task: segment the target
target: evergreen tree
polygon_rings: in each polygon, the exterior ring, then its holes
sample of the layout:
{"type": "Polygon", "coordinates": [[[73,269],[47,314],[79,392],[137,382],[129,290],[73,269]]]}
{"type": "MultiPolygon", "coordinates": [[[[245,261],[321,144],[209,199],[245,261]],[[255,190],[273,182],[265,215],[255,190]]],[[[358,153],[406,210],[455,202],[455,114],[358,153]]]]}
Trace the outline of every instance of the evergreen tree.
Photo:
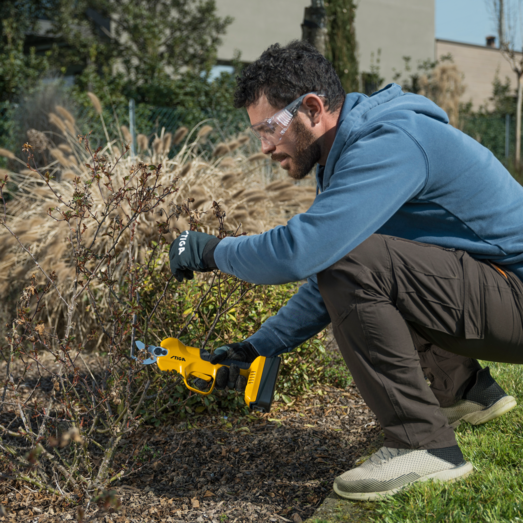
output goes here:
{"type": "Polygon", "coordinates": [[[339,77],[346,92],[353,92],[360,90],[360,85],[358,71],[358,63],[356,55],[357,49],[357,44],[354,24],[356,12],[356,2],[353,0],[329,0],[325,5],[327,12],[327,22],[328,32],[326,57],[331,61],[339,77]]]}

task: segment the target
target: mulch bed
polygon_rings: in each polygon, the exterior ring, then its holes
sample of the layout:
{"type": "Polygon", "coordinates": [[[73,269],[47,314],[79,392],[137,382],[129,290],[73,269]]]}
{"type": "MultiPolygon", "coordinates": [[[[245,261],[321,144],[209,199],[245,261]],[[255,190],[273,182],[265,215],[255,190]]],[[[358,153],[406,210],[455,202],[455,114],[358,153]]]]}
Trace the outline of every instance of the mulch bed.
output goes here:
{"type": "MultiPolygon", "coordinates": [[[[362,400],[354,384],[343,390],[327,387],[318,388],[289,404],[275,403],[270,414],[258,414],[233,418],[200,416],[174,426],[144,429],[127,442],[130,449],[139,441],[147,443],[149,454],[156,457],[135,474],[115,486],[116,495],[122,504],[118,512],[110,512],[101,507],[90,508],[83,521],[136,523],[149,522],[201,522],[224,523],[263,521],[298,523],[310,517],[330,491],[335,477],[353,466],[380,433],[375,417],[362,400]]],[[[4,480],[0,485],[0,522],[7,521],[43,523],[67,521],[77,521],[77,509],[66,505],[55,497],[33,491],[22,485],[4,480]]]]}

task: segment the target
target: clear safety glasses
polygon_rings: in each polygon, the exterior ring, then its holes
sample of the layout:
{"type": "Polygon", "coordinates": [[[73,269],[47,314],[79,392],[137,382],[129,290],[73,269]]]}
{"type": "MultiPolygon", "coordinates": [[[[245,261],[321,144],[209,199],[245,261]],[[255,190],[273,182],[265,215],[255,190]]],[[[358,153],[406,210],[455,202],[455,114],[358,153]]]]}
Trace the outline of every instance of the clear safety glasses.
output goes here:
{"type": "Polygon", "coordinates": [[[250,128],[255,135],[264,143],[268,145],[277,145],[281,140],[285,133],[288,129],[292,120],[297,113],[305,97],[311,94],[314,94],[318,96],[323,96],[325,95],[314,92],[310,92],[303,95],[296,99],[283,109],[274,114],[273,116],[251,126],[250,128]]]}

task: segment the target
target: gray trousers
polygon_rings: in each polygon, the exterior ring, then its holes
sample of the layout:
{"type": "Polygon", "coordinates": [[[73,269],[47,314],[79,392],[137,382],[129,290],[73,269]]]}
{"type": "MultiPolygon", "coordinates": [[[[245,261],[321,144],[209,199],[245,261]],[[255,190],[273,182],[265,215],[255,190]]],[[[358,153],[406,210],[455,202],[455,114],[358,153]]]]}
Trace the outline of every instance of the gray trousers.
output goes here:
{"type": "Polygon", "coordinates": [[[375,234],[332,266],[318,274],[319,287],[332,321],[334,335],[355,382],[367,404],[377,416],[385,434],[385,445],[394,448],[426,449],[448,447],[456,444],[454,433],[439,408],[449,406],[461,399],[466,387],[473,383],[480,366],[476,359],[523,364],[523,283],[514,274],[484,261],[475,260],[465,252],[382,235],[375,234]],[[428,386],[425,376],[432,382],[428,386]]]}

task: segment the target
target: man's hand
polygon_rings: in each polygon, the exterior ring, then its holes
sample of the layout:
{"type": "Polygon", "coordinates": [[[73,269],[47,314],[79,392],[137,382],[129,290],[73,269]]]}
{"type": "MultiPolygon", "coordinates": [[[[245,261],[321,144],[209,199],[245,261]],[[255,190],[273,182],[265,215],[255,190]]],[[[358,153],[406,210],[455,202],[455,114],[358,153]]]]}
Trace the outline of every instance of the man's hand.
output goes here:
{"type": "Polygon", "coordinates": [[[180,283],[184,278],[189,280],[194,278],[193,271],[206,272],[217,269],[214,259],[214,251],[220,240],[213,236],[205,233],[194,231],[184,231],[171,245],[169,253],[170,265],[171,272],[180,283]]]}
{"type": "MultiPolygon", "coordinates": [[[[228,345],[217,348],[211,356],[209,361],[214,365],[228,359],[251,363],[260,355],[251,343],[245,341],[238,343],[232,343],[228,345]]],[[[240,392],[244,391],[248,380],[240,374],[240,368],[236,365],[232,364],[229,368],[224,366],[217,371],[215,387],[218,389],[223,389],[227,386],[240,392]]]]}

